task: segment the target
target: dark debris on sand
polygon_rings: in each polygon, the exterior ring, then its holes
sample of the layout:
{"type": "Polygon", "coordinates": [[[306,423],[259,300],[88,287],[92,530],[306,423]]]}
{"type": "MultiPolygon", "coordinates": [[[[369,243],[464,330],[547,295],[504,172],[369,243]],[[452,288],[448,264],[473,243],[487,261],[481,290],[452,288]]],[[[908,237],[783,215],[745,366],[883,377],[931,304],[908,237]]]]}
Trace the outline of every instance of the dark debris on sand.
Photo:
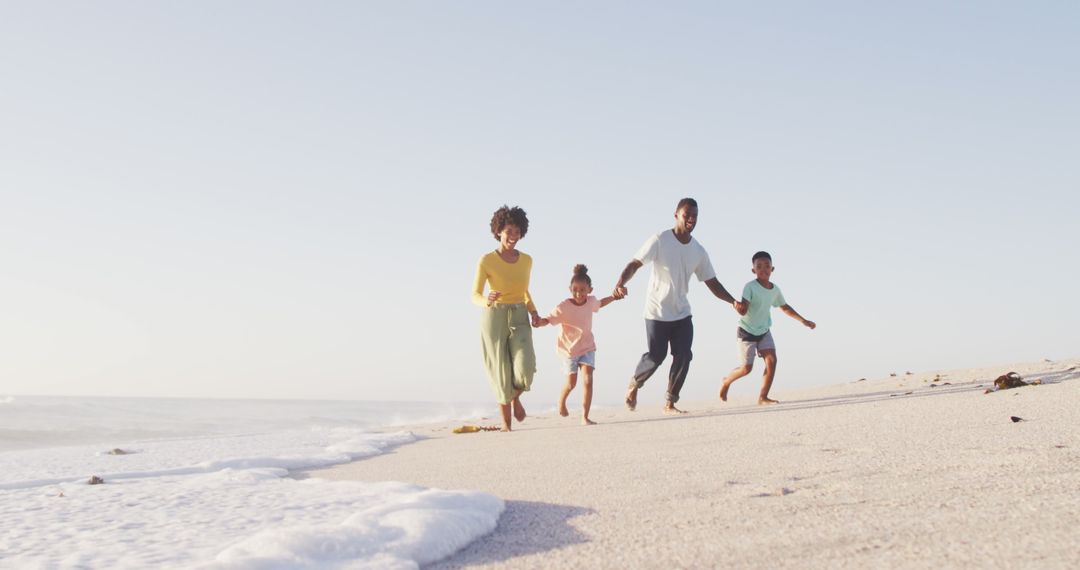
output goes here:
{"type": "Polygon", "coordinates": [[[1038,380],[1028,383],[1016,372],[1010,372],[999,376],[993,383],[995,388],[985,390],[983,394],[988,394],[997,391],[1035,385],[1041,385],[1042,381],[1038,380]]]}

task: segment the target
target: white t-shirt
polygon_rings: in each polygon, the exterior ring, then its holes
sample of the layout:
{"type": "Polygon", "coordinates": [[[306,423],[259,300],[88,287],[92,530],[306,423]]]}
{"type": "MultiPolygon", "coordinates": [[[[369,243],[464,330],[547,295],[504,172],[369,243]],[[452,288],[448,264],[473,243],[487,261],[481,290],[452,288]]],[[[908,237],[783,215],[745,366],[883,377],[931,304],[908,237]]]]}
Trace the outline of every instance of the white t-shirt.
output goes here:
{"type": "Polygon", "coordinates": [[[648,239],[634,257],[644,264],[653,264],[645,306],[644,315],[645,319],[672,322],[691,316],[691,309],[687,298],[690,276],[695,274],[700,282],[715,278],[715,272],[712,267],[707,253],[701,244],[691,237],[690,243],[684,244],[678,241],[672,230],[666,230],[648,239]]]}

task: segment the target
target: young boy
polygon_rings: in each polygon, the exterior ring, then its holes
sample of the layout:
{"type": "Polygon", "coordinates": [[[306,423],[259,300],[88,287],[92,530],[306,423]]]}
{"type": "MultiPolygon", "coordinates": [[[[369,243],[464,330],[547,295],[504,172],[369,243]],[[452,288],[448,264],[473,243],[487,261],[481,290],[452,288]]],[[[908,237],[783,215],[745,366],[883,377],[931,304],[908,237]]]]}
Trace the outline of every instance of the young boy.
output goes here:
{"type": "Polygon", "coordinates": [[[816,327],[815,323],[804,318],[787,303],[778,286],[769,280],[774,269],[770,254],[760,250],[752,258],[752,270],[756,278],[745,285],[742,294],[742,299],[734,306],[741,316],[737,332],[739,352],[743,364],[735,369],[724,379],[719,396],[722,401],[727,401],[727,393],[730,386],[734,381],[749,374],[752,370],[755,353],[759,354],[765,362],[763,383],[758,400],[758,405],[775,404],[779,402],[768,397],[775,373],[777,360],[775,345],[770,330],[772,322],[770,312],[772,307],[779,307],[782,311],[811,329],[816,327]]]}

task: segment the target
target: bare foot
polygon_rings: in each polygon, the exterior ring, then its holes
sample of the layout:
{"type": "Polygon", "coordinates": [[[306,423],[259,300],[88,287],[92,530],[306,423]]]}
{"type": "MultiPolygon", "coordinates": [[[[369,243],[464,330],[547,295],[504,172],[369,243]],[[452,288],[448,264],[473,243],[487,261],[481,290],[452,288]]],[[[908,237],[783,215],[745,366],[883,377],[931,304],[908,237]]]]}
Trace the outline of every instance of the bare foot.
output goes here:
{"type": "Polygon", "coordinates": [[[637,387],[633,387],[628,390],[626,397],[625,403],[629,411],[635,411],[636,407],[637,399],[637,387]]]}
{"type": "Polygon", "coordinates": [[[559,405],[559,415],[563,417],[568,417],[569,413],[568,409],[566,407],[565,402],[561,402],[559,405]]]}
{"type": "Polygon", "coordinates": [[[527,416],[526,412],[523,406],[520,402],[516,397],[512,402],[513,406],[513,413],[514,417],[518,422],[522,422],[527,416]]]}
{"type": "Polygon", "coordinates": [[[761,398],[759,398],[758,403],[758,405],[769,405],[778,404],[781,402],[765,397],[761,398]]]}
{"type": "Polygon", "coordinates": [[[510,426],[509,425],[505,425],[499,430],[502,432],[510,432],[512,431],[510,426]]]}
{"type": "Polygon", "coordinates": [[[672,415],[684,414],[688,413],[686,411],[676,408],[674,404],[668,401],[664,408],[664,413],[672,415]]]}
{"type": "Polygon", "coordinates": [[[596,425],[596,422],[591,420],[588,418],[583,418],[582,424],[585,425],[596,425]]]}
{"type": "Polygon", "coordinates": [[[730,386],[730,383],[726,382],[723,383],[719,393],[720,400],[726,402],[727,400],[727,396],[728,390],[730,386]]]}

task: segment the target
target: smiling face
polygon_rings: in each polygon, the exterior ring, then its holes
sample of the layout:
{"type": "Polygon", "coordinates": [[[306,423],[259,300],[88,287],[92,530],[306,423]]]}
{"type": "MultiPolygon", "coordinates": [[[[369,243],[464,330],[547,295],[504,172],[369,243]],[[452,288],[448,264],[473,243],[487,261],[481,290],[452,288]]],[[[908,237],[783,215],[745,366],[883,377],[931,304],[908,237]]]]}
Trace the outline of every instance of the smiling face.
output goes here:
{"type": "Polygon", "coordinates": [[[498,235],[500,243],[503,249],[512,250],[516,247],[516,243],[521,239],[521,232],[519,227],[515,224],[507,223],[501,230],[498,235]]]}
{"type": "Polygon", "coordinates": [[[588,296],[592,293],[593,289],[589,284],[581,280],[573,280],[569,288],[573,299],[577,304],[582,304],[586,301],[588,296]]]}
{"type": "Polygon", "coordinates": [[[677,210],[675,214],[676,224],[676,230],[680,233],[691,233],[696,226],[698,215],[698,207],[690,205],[684,205],[677,210]]]}

